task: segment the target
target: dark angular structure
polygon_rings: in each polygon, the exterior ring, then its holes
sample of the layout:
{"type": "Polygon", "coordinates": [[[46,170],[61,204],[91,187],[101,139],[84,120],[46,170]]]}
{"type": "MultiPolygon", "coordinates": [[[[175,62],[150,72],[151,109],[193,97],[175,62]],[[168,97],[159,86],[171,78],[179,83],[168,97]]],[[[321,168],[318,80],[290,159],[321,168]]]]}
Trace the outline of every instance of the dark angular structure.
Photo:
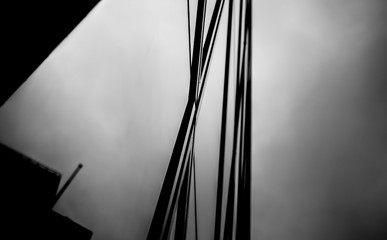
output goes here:
{"type": "Polygon", "coordinates": [[[9,204],[16,207],[15,211],[22,210],[24,213],[28,208],[32,211],[37,210],[45,210],[50,209],[55,198],[56,193],[58,189],[61,177],[60,173],[48,167],[43,165],[36,161],[0,143],[0,151],[1,165],[3,170],[2,179],[3,191],[5,200],[10,201],[9,204]]]}
{"type": "Polygon", "coordinates": [[[2,208],[2,225],[3,233],[11,239],[74,239],[87,240],[91,239],[92,232],[67,217],[63,216],[52,210],[53,205],[55,202],[61,177],[60,173],[18,152],[0,143],[0,156],[2,173],[0,174],[1,186],[1,196],[0,205],[2,208]]]}
{"type": "MultiPolygon", "coordinates": [[[[92,232],[70,219],[51,210],[60,195],[57,193],[61,177],[60,173],[0,143],[0,156],[2,173],[0,174],[1,190],[0,206],[2,207],[2,235],[15,239],[91,239],[92,232]]],[[[0,108],[11,95],[16,91],[50,54],[84,18],[100,0],[69,0],[63,1],[41,0],[33,1],[24,0],[20,1],[5,1],[2,5],[2,11],[7,12],[2,29],[3,42],[3,76],[0,82],[0,108]]]]}
{"type": "Polygon", "coordinates": [[[2,54],[3,64],[3,75],[0,87],[0,106],[2,106],[7,100],[19,87],[38,67],[60,43],[81,21],[100,0],[64,0],[60,1],[44,0],[31,1],[26,0],[20,1],[2,1],[2,10],[7,13],[3,23],[2,38],[6,42],[2,44],[3,48],[2,54]]]}

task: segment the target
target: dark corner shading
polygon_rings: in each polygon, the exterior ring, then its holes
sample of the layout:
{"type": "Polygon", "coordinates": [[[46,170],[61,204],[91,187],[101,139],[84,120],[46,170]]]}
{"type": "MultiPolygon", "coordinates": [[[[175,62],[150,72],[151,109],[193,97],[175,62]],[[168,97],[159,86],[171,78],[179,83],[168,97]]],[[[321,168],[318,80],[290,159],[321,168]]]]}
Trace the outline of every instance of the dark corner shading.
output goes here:
{"type": "MultiPolygon", "coordinates": [[[[2,216],[2,228],[7,233],[3,233],[11,239],[75,239],[86,240],[91,239],[92,232],[74,221],[52,210],[52,208],[59,196],[57,193],[61,177],[60,173],[28,157],[23,154],[0,143],[0,154],[2,174],[1,175],[1,186],[2,192],[1,196],[2,216]]],[[[70,181],[79,169],[79,166],[70,179],[70,181]]]]}
{"type": "Polygon", "coordinates": [[[49,55],[72,30],[77,26],[100,0],[84,0],[80,1],[74,0],[59,1],[45,0],[30,1],[26,0],[20,1],[2,1],[2,8],[3,12],[7,12],[2,31],[2,38],[5,43],[3,47],[6,51],[2,51],[3,67],[3,75],[0,87],[0,106],[2,106],[7,100],[27,79],[49,55]]]}

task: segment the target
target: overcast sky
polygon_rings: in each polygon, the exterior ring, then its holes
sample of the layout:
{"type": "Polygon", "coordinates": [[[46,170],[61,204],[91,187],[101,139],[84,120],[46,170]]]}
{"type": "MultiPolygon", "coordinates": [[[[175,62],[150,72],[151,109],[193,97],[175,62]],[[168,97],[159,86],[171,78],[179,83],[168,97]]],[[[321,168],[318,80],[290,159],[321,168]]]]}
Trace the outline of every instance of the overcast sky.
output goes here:
{"type": "MultiPolygon", "coordinates": [[[[387,53],[387,7],[383,0],[254,0],[253,5],[253,116],[252,239],[273,240],[319,240],[386,239],[387,219],[387,53]]],[[[80,162],[84,167],[53,209],[92,230],[94,240],[145,239],[172,150],[187,99],[189,78],[187,23],[186,1],[172,0],[103,0],[0,109],[0,141],[61,172],[63,183],[80,162]]],[[[213,236],[224,58],[226,32],[225,11],[220,28],[196,133],[196,144],[199,239],[210,240],[213,236]]],[[[214,1],[209,1],[208,10],[212,12],[214,1]]],[[[190,13],[195,14],[194,2],[190,13]]]]}

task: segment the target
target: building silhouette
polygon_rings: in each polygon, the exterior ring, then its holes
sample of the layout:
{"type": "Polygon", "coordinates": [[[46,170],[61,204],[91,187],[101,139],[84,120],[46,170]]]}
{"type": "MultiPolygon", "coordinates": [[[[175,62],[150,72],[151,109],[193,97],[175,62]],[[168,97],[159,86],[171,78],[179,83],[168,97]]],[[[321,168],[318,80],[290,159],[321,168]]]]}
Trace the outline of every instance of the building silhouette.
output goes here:
{"type": "MultiPolygon", "coordinates": [[[[91,231],[72,220],[52,210],[53,206],[58,198],[57,193],[61,177],[60,173],[19,152],[0,143],[1,174],[3,218],[2,225],[3,235],[11,239],[90,239],[92,235],[91,231]]],[[[2,5],[2,9],[7,12],[2,34],[6,51],[3,51],[3,76],[0,85],[0,107],[4,104],[9,98],[27,79],[63,40],[82,20],[100,0],[90,0],[78,1],[74,0],[58,1],[43,0],[33,1],[23,0],[25,1],[5,1],[2,5]]]]}

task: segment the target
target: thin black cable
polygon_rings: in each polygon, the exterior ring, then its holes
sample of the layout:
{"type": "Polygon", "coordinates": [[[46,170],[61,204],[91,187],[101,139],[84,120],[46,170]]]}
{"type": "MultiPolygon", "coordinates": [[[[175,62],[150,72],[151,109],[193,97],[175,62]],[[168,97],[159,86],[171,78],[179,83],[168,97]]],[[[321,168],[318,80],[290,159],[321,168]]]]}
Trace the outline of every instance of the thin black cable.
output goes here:
{"type": "Polygon", "coordinates": [[[229,188],[226,213],[226,218],[224,235],[224,239],[232,239],[233,233],[234,210],[235,194],[235,167],[237,146],[238,134],[241,130],[239,126],[240,126],[239,122],[240,118],[240,108],[241,94],[240,85],[236,84],[235,110],[234,119],[234,128],[233,145],[232,154],[231,167],[231,171],[229,183],[229,188]]]}
{"type": "Polygon", "coordinates": [[[229,5],[228,17],[226,50],[225,71],[225,75],[223,93],[222,117],[221,124],[220,149],[219,155],[218,176],[217,193],[216,208],[215,225],[214,236],[214,240],[220,240],[220,239],[222,212],[223,189],[224,167],[225,143],[226,134],[227,118],[228,93],[229,72],[230,58],[231,39],[232,21],[232,16],[233,0],[230,0],[229,5]]]}
{"type": "Polygon", "coordinates": [[[196,166],[195,162],[196,162],[194,147],[195,147],[196,126],[196,121],[194,121],[193,137],[192,144],[191,154],[192,154],[193,175],[194,187],[194,205],[195,213],[194,211],[195,217],[195,236],[196,240],[198,239],[198,233],[197,214],[197,203],[196,184],[196,166]]]}
{"type": "Polygon", "coordinates": [[[202,48],[203,35],[205,16],[206,4],[207,0],[199,0],[197,9],[195,30],[194,39],[192,66],[192,70],[190,76],[190,82],[189,93],[188,100],[195,102],[197,97],[197,90],[198,80],[201,75],[202,54],[203,46],[202,48]]]}
{"type": "Polygon", "coordinates": [[[172,219],[176,204],[176,202],[179,197],[181,193],[181,187],[182,183],[181,182],[185,174],[186,169],[189,168],[187,159],[187,155],[190,144],[190,140],[192,135],[192,128],[191,128],[184,153],[182,165],[181,166],[179,175],[177,181],[174,193],[173,192],[172,202],[167,215],[167,220],[163,225],[161,233],[162,239],[166,240],[167,238],[168,240],[168,232],[169,234],[172,219]]]}
{"type": "Polygon", "coordinates": [[[240,78],[240,72],[241,68],[240,64],[241,52],[242,43],[241,45],[241,37],[242,23],[242,19],[243,9],[242,11],[243,5],[243,0],[240,0],[239,16],[239,20],[238,37],[238,45],[237,62],[237,80],[239,84],[240,78]]]}
{"type": "MultiPolygon", "coordinates": [[[[202,63],[202,68],[204,68],[204,74],[201,75],[202,81],[203,81],[201,85],[200,86],[200,90],[198,100],[199,103],[201,100],[201,96],[202,96],[204,92],[204,88],[209,67],[209,66],[211,62],[213,50],[218,30],[219,22],[222,15],[223,5],[223,1],[219,9],[219,14],[217,18],[214,17],[214,14],[212,17],[209,30],[210,28],[213,32],[208,31],[207,36],[206,34],[205,44],[203,52],[203,59],[206,61],[202,63]],[[211,41],[211,36],[213,35],[215,40],[211,41]],[[211,26],[213,22],[215,27],[211,28],[211,26]]],[[[200,111],[201,103],[200,105],[200,103],[196,105],[199,109],[199,113],[200,111]]]]}
{"type": "Polygon", "coordinates": [[[194,105],[192,101],[188,101],[179,130],[172,154],[170,162],[168,166],[167,170],[161,190],[156,207],[152,220],[148,234],[147,240],[152,240],[159,239],[162,234],[165,219],[170,201],[172,191],[176,176],[177,170],[179,165],[181,154],[183,151],[184,144],[189,126],[190,121],[194,105]]]}
{"type": "Polygon", "coordinates": [[[252,132],[251,134],[252,128],[252,112],[251,114],[252,108],[252,1],[248,0],[247,16],[248,30],[248,71],[247,69],[248,75],[247,81],[246,102],[246,149],[246,184],[246,218],[245,216],[246,222],[246,226],[245,230],[246,236],[244,239],[249,240],[251,239],[251,169],[251,150],[252,132]]]}
{"type": "Polygon", "coordinates": [[[236,239],[242,239],[243,235],[243,220],[245,216],[244,211],[244,193],[245,189],[244,187],[245,169],[244,152],[245,122],[244,124],[245,119],[244,117],[245,111],[244,106],[245,108],[245,75],[246,77],[245,70],[245,48],[244,46],[241,70],[241,80],[240,84],[241,88],[240,90],[241,94],[241,117],[240,115],[241,121],[241,129],[239,137],[240,137],[239,141],[239,166],[238,187],[237,194],[238,198],[237,205],[237,216],[236,239]]]}
{"type": "Polygon", "coordinates": [[[236,67],[237,65],[236,72],[236,92],[235,101],[234,124],[234,129],[233,144],[231,166],[231,171],[229,183],[229,188],[227,204],[226,215],[225,229],[224,234],[224,239],[228,240],[233,238],[234,213],[235,195],[235,174],[236,156],[238,137],[238,131],[241,135],[243,130],[240,127],[239,122],[241,115],[241,102],[242,92],[240,80],[240,69],[241,37],[241,26],[242,10],[243,0],[240,3],[240,8],[238,42],[237,46],[238,46],[237,60],[236,67]]]}
{"type": "Polygon", "coordinates": [[[209,61],[207,61],[209,55],[208,54],[210,48],[213,43],[216,39],[217,33],[218,28],[222,14],[225,0],[217,0],[216,4],[215,5],[214,10],[207,33],[204,45],[203,54],[205,61],[202,65],[202,68],[204,68],[205,63],[209,61]]]}
{"type": "Polygon", "coordinates": [[[179,196],[178,204],[177,209],[176,224],[175,235],[175,239],[186,239],[187,227],[187,220],[189,207],[189,203],[190,189],[191,183],[192,161],[192,145],[191,143],[190,149],[190,153],[188,157],[188,165],[186,169],[185,168],[184,179],[181,188],[181,192],[179,196]]]}
{"type": "Polygon", "coordinates": [[[188,35],[189,51],[189,64],[190,70],[191,72],[192,62],[191,64],[192,59],[191,52],[191,38],[190,21],[190,5],[189,0],[187,0],[187,7],[188,23],[188,35]]]}
{"type": "Polygon", "coordinates": [[[203,53],[204,49],[203,49],[205,38],[207,38],[207,33],[206,36],[204,32],[205,26],[205,21],[206,13],[205,15],[207,4],[207,0],[205,0],[204,9],[203,8],[204,13],[203,17],[202,26],[201,32],[202,32],[200,43],[200,52],[199,59],[198,72],[197,83],[195,99],[195,102],[197,105],[198,101],[198,95],[202,73],[203,68],[202,67],[205,60],[205,56],[203,53]]]}
{"type": "Polygon", "coordinates": [[[159,197],[149,230],[147,239],[150,240],[159,239],[163,234],[165,223],[165,219],[171,199],[171,195],[176,177],[177,170],[179,165],[184,143],[187,136],[187,132],[191,119],[194,103],[197,81],[197,75],[199,71],[200,61],[200,57],[202,34],[203,15],[206,13],[203,11],[206,0],[199,0],[197,10],[196,29],[194,43],[194,57],[190,75],[190,90],[186,108],[180,127],[179,131],[167,170],[159,197]]]}
{"type": "MultiPolygon", "coordinates": [[[[205,53],[203,57],[208,64],[198,63],[202,59],[198,57],[197,66],[206,65],[204,76],[200,77],[204,80],[200,90],[199,96],[195,105],[194,96],[189,97],[184,115],[175,145],[163,184],[149,231],[147,239],[149,240],[158,239],[164,230],[165,222],[165,218],[170,205],[172,191],[176,177],[177,170],[180,160],[181,154],[183,151],[183,147],[187,134],[188,129],[192,119],[195,121],[200,110],[201,102],[209,63],[211,59],[212,52],[216,37],[217,27],[215,28],[214,39],[211,44],[210,51],[205,53]]],[[[190,84],[198,84],[192,79],[197,79],[198,72],[194,71],[191,71],[191,80],[190,84]],[[196,77],[192,75],[193,73],[196,77]]],[[[199,16],[203,14],[203,6],[201,11],[198,9],[199,16]]],[[[193,91],[197,88],[191,86],[191,90],[193,91]]],[[[192,60],[192,66],[197,61],[192,60]]],[[[192,124],[190,132],[194,129],[192,124]]],[[[198,1],[202,3],[206,3],[206,1],[198,1]]],[[[209,37],[210,36],[206,36],[206,42],[209,37]]],[[[197,67],[194,69],[198,70],[197,67]]]]}
{"type": "Polygon", "coordinates": [[[242,191],[240,197],[241,204],[238,209],[237,232],[236,239],[244,239],[249,240],[251,237],[251,70],[252,72],[251,63],[251,50],[252,52],[251,43],[251,1],[247,0],[246,4],[245,27],[245,42],[243,54],[243,61],[246,60],[246,64],[242,63],[243,69],[243,78],[246,82],[245,111],[245,127],[244,146],[244,162],[242,168],[242,177],[240,180],[240,184],[242,191]]]}
{"type": "Polygon", "coordinates": [[[194,239],[198,240],[198,226],[197,221],[198,217],[197,216],[197,199],[196,180],[196,161],[195,154],[193,151],[193,163],[194,179],[194,196],[195,212],[195,234],[196,238],[194,239]]]}

